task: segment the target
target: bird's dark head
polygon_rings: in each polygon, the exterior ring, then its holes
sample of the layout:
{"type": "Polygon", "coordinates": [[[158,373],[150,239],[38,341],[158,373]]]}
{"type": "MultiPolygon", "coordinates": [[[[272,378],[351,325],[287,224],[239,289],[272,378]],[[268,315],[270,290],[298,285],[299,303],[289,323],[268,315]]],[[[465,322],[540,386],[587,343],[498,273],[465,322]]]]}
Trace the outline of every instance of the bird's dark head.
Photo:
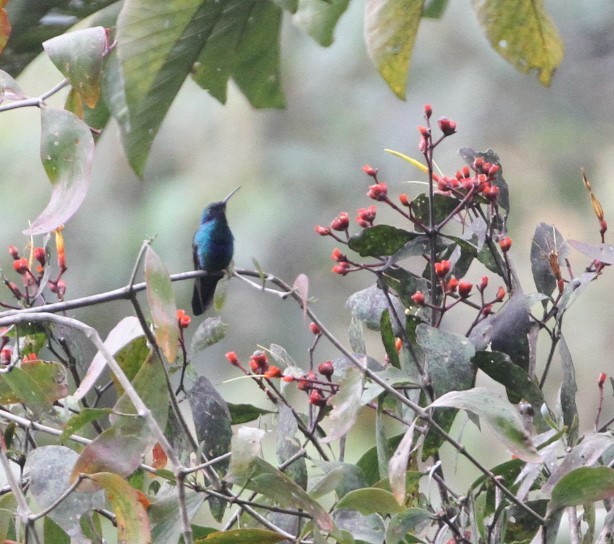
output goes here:
{"type": "Polygon", "coordinates": [[[202,215],[201,219],[201,223],[204,223],[225,217],[226,205],[227,201],[240,189],[240,185],[230,193],[221,201],[216,202],[212,203],[204,209],[202,215]]]}

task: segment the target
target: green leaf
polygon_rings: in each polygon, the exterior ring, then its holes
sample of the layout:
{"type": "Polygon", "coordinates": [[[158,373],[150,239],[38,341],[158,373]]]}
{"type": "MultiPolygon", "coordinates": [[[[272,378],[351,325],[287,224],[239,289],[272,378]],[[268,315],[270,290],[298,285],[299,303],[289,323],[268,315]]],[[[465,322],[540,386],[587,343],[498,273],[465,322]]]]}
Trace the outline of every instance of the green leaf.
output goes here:
{"type": "Polygon", "coordinates": [[[292,411],[283,403],[279,405],[277,423],[276,450],[277,461],[280,465],[285,463],[291,459],[295,458],[293,462],[284,469],[284,473],[288,476],[302,488],[306,490],[308,479],[305,457],[294,458],[301,449],[301,443],[296,437],[298,430],[298,424],[292,411]]]}
{"type": "Polygon", "coordinates": [[[341,438],[352,428],[357,418],[359,409],[361,408],[360,398],[362,394],[364,377],[361,371],[354,367],[348,367],[343,377],[338,382],[339,387],[337,393],[328,401],[333,407],[327,418],[329,423],[328,434],[322,441],[328,443],[341,438]]]}
{"type": "Polygon", "coordinates": [[[523,369],[513,363],[507,354],[499,352],[485,351],[478,351],[472,359],[472,362],[481,370],[497,382],[505,386],[510,402],[517,403],[524,398],[531,404],[538,415],[541,405],[545,402],[541,391],[537,385],[523,369]]]}
{"type": "Polygon", "coordinates": [[[167,268],[155,251],[148,244],[145,255],[144,269],[147,297],[153,323],[156,340],[166,359],[170,363],[174,363],[177,355],[179,335],[179,328],[177,320],[177,309],[171,281],[167,268]]]}
{"type": "Polygon", "coordinates": [[[382,489],[372,487],[351,491],[339,501],[335,507],[337,509],[348,509],[355,510],[364,514],[378,513],[383,515],[387,515],[404,511],[405,507],[399,504],[392,493],[382,489]]]}
{"type": "Polygon", "coordinates": [[[75,115],[67,111],[43,107],[41,114],[41,144],[40,153],[43,166],[52,185],[52,193],[48,205],[23,233],[30,236],[48,233],[66,223],[74,214],[83,202],[89,188],[94,150],[94,141],[89,127],[75,115]]]}
{"type": "Polygon", "coordinates": [[[492,46],[500,55],[522,73],[536,72],[539,81],[545,86],[549,86],[555,71],[563,59],[564,46],[556,28],[545,10],[543,0],[474,0],[474,6],[478,19],[492,46]]]}
{"type": "Polygon", "coordinates": [[[567,433],[569,444],[574,445],[578,438],[578,411],[576,401],[577,386],[573,361],[565,339],[561,334],[557,347],[561,362],[561,367],[563,375],[559,393],[560,403],[564,424],[567,428],[567,433]]]}
{"type": "Polygon", "coordinates": [[[614,497],[614,468],[601,466],[599,467],[580,467],[570,472],[561,478],[552,490],[551,499],[549,506],[549,512],[570,506],[574,506],[598,501],[608,499],[614,497]]]}
{"type": "Polygon", "coordinates": [[[272,411],[263,409],[249,404],[235,404],[229,403],[227,404],[231,418],[231,424],[233,425],[246,423],[254,420],[263,415],[273,413],[272,411]]]}
{"type": "Polygon", "coordinates": [[[470,411],[487,423],[513,454],[528,462],[541,462],[542,460],[524,426],[521,418],[514,406],[505,400],[497,396],[491,391],[482,387],[478,387],[465,391],[452,391],[440,397],[432,403],[431,407],[447,406],[470,411]]]}
{"type": "Polygon", "coordinates": [[[401,99],[405,99],[406,93],[406,86],[409,70],[409,64],[423,10],[424,0],[367,0],[365,8],[365,40],[368,52],[374,64],[383,78],[395,94],[401,99]]]}
{"type": "Polygon", "coordinates": [[[17,501],[12,491],[0,496],[0,542],[3,542],[7,539],[11,525],[15,520],[15,513],[17,509],[17,501]]]}
{"type": "Polygon", "coordinates": [[[569,240],[568,244],[578,251],[591,258],[606,264],[614,264],[614,245],[604,244],[593,245],[583,242],[575,240],[569,240]]]}
{"type": "Polygon", "coordinates": [[[259,493],[286,507],[293,507],[302,509],[310,515],[322,530],[329,531],[333,530],[333,524],[329,515],[319,503],[311,498],[302,488],[283,473],[265,461],[256,456],[260,448],[260,440],[262,433],[255,435],[251,429],[248,434],[238,440],[233,437],[233,455],[227,480],[259,493]],[[234,460],[237,453],[240,459],[234,460]]]}
{"type": "Polygon", "coordinates": [[[229,326],[223,322],[220,316],[206,318],[197,328],[192,338],[190,348],[190,352],[194,355],[199,352],[216,343],[223,339],[229,326]]]}
{"type": "Polygon", "coordinates": [[[368,486],[361,470],[355,465],[350,463],[330,462],[320,462],[316,464],[325,471],[325,475],[319,480],[309,489],[309,493],[312,498],[317,499],[333,491],[340,497],[344,496],[351,491],[368,486]]]}
{"type": "Polygon", "coordinates": [[[103,56],[107,48],[107,37],[105,29],[99,26],[98,27],[82,29],[58,36],[44,42],[43,46],[47,54],[53,63],[68,80],[73,88],[89,108],[93,108],[97,103],[100,93],[100,86],[102,70],[103,56]]]}
{"type": "Polygon", "coordinates": [[[14,78],[4,71],[0,69],[0,103],[6,100],[17,100],[25,98],[25,96],[20,86],[14,78]]]}
{"type": "Polygon", "coordinates": [[[227,544],[273,544],[285,540],[285,537],[275,532],[263,529],[249,529],[236,529],[225,531],[220,531],[211,533],[205,538],[196,541],[196,544],[204,543],[227,544]]]}
{"type": "MultiPolygon", "coordinates": [[[[181,518],[177,513],[177,496],[174,491],[164,496],[157,498],[148,509],[148,513],[151,525],[152,542],[161,544],[173,542],[177,542],[182,532],[182,527],[181,518]]],[[[199,510],[206,498],[206,494],[197,492],[190,489],[186,489],[185,494],[185,504],[189,519],[192,520],[199,510]]],[[[196,538],[197,534],[195,529],[194,536],[196,538]]]]}
{"type": "MultiPolygon", "coordinates": [[[[424,509],[416,508],[411,508],[393,515],[389,521],[386,533],[386,544],[399,544],[407,542],[406,538],[413,531],[417,532],[425,522],[433,519],[433,514],[424,509]]],[[[422,540],[417,539],[409,542],[422,542],[422,540]]]]}
{"type": "MultiPolygon", "coordinates": [[[[466,337],[444,331],[421,323],[416,330],[417,343],[422,349],[426,358],[426,367],[435,395],[439,397],[450,391],[460,391],[468,389],[473,386],[476,372],[471,360],[475,352],[473,345],[466,337]]],[[[441,446],[443,439],[441,435],[433,430],[428,431],[423,448],[423,457],[431,455],[441,446]]],[[[454,409],[435,414],[435,419],[445,430],[449,430],[456,415],[454,409]]]]}
{"type": "Polygon", "coordinates": [[[381,316],[380,327],[382,342],[391,365],[397,368],[400,368],[399,354],[396,348],[396,339],[394,334],[388,309],[385,309],[381,316]]]}
{"type": "Polygon", "coordinates": [[[532,274],[537,291],[546,295],[550,296],[556,287],[556,280],[552,270],[551,259],[560,267],[565,267],[565,260],[569,254],[569,248],[564,238],[558,230],[552,225],[548,225],[544,223],[540,223],[536,228],[532,242],[530,257],[532,274]]]}
{"type": "MultiPolygon", "coordinates": [[[[209,460],[225,454],[230,450],[232,435],[230,412],[224,400],[210,381],[205,376],[199,376],[188,393],[188,397],[196,432],[196,436],[209,460]]],[[[225,471],[228,466],[228,461],[223,461],[215,465],[225,471]]]]}
{"type": "Polygon", "coordinates": [[[88,424],[110,415],[113,411],[109,408],[84,408],[81,412],[72,416],[65,425],[62,433],[59,437],[59,442],[64,443],[69,439],[70,435],[75,433],[84,426],[88,424]]]}
{"type": "Polygon", "coordinates": [[[151,534],[149,520],[145,507],[140,503],[137,491],[130,486],[126,480],[116,474],[105,472],[90,474],[88,478],[104,488],[108,500],[114,513],[118,534],[118,541],[134,544],[151,544],[151,534]]]}
{"type": "Polygon", "coordinates": [[[232,77],[251,104],[257,108],[271,107],[280,108],[284,106],[284,100],[280,85],[279,62],[279,44],[282,12],[275,3],[267,0],[224,0],[220,3],[223,9],[216,17],[211,35],[197,62],[192,76],[197,83],[223,104],[226,100],[226,90],[228,78],[232,77]]]}
{"type": "Polygon", "coordinates": [[[363,257],[379,257],[392,255],[402,248],[409,241],[419,236],[418,234],[414,233],[388,225],[378,225],[366,228],[349,238],[348,247],[359,254],[363,257]]]}
{"type": "MultiPolygon", "coordinates": [[[[379,472],[379,466],[377,456],[377,448],[374,446],[362,455],[356,464],[360,469],[364,475],[366,482],[371,486],[381,479],[379,472]]],[[[395,450],[398,446],[404,435],[400,434],[392,437],[388,440],[390,449],[395,450]]]]}
{"type": "Polygon", "coordinates": [[[0,374],[0,404],[13,404],[22,402],[36,414],[39,415],[51,409],[54,401],[68,396],[68,389],[66,379],[66,368],[58,362],[47,362],[39,360],[24,363],[19,367],[15,367],[9,372],[0,374]]]}
{"type": "Polygon", "coordinates": [[[326,47],[330,46],[333,42],[334,38],[334,31],[338,21],[341,16],[346,10],[350,0],[299,0],[297,9],[292,18],[293,22],[300,28],[307,32],[319,45],[326,47]]]}
{"type": "Polygon", "coordinates": [[[414,274],[403,268],[389,268],[383,272],[381,277],[388,287],[396,292],[399,299],[405,307],[415,310],[419,308],[410,297],[418,290],[425,292],[428,290],[428,283],[425,279],[414,274]]]}
{"type": "MultiPolygon", "coordinates": [[[[440,194],[435,194],[433,198],[433,220],[435,225],[447,218],[456,207],[458,203],[458,199],[440,194]]],[[[427,194],[420,194],[412,201],[412,209],[416,218],[424,225],[429,225],[429,200],[427,194]]]]}

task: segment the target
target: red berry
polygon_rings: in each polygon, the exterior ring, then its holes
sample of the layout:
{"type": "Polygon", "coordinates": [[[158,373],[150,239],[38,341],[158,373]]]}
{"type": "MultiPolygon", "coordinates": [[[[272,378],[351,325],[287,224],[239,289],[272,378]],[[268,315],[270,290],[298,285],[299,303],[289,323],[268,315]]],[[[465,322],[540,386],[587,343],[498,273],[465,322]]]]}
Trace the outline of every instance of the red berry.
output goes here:
{"type": "Polygon", "coordinates": [[[282,381],[283,381],[287,383],[293,382],[295,380],[294,376],[288,375],[281,377],[282,381]]]}
{"type": "Polygon", "coordinates": [[[364,164],[361,169],[364,173],[374,178],[377,176],[378,170],[379,169],[374,168],[368,164],[364,164]]]}
{"type": "Polygon", "coordinates": [[[418,305],[424,305],[425,301],[425,295],[421,291],[417,291],[410,297],[413,302],[418,305]]]}
{"type": "Polygon", "coordinates": [[[331,259],[337,262],[343,262],[347,261],[347,257],[337,248],[336,248],[332,251],[331,255],[331,259]]]}
{"type": "Polygon", "coordinates": [[[179,327],[183,329],[187,328],[190,325],[191,321],[191,317],[188,315],[183,315],[179,321],[179,327]]]}
{"type": "Polygon", "coordinates": [[[3,348],[0,352],[0,364],[5,365],[6,365],[10,364],[12,355],[12,350],[9,348],[3,348]]]}
{"type": "Polygon", "coordinates": [[[419,125],[417,128],[422,137],[425,138],[429,135],[429,130],[427,127],[419,125]]]}
{"type": "Polygon", "coordinates": [[[434,266],[435,272],[436,275],[441,278],[445,277],[449,272],[451,268],[451,264],[449,260],[441,260],[443,261],[436,262],[434,266]]]}
{"type": "Polygon", "coordinates": [[[13,261],[13,267],[14,269],[17,273],[22,275],[26,273],[29,269],[28,260],[25,258],[20,258],[18,259],[13,261]]]}
{"type": "Polygon", "coordinates": [[[455,277],[453,276],[447,281],[446,291],[452,293],[456,292],[456,290],[459,284],[459,280],[455,277]]]}
{"type": "Polygon", "coordinates": [[[487,316],[493,313],[492,310],[492,304],[487,304],[489,305],[484,306],[481,311],[482,315],[487,316]]]}
{"type": "Polygon", "coordinates": [[[309,326],[310,329],[313,335],[318,335],[322,334],[322,332],[320,328],[316,323],[312,322],[311,322],[309,326]]]}
{"type": "Polygon", "coordinates": [[[489,279],[488,276],[483,276],[481,279],[481,281],[478,287],[479,290],[482,291],[488,286],[489,279]]]}
{"type": "Polygon", "coordinates": [[[331,223],[331,229],[338,231],[347,231],[349,224],[349,215],[345,212],[341,212],[331,223]]]}
{"type": "Polygon", "coordinates": [[[327,362],[320,363],[318,366],[318,371],[319,373],[327,378],[329,378],[333,375],[334,371],[334,367],[332,362],[330,361],[325,361],[327,362]]]}
{"type": "Polygon", "coordinates": [[[282,376],[282,373],[280,368],[274,365],[271,365],[264,374],[264,377],[269,379],[274,378],[278,378],[282,376]]]}
{"type": "Polygon", "coordinates": [[[432,106],[429,104],[425,104],[423,109],[425,117],[428,119],[431,117],[432,113],[432,106]]]}
{"type": "Polygon", "coordinates": [[[504,253],[508,251],[512,244],[512,239],[506,236],[499,240],[499,244],[501,249],[504,253]]]}
{"type": "Polygon", "coordinates": [[[498,197],[500,192],[498,187],[493,185],[486,185],[483,191],[483,195],[488,201],[492,202],[496,201],[498,197]]]}
{"type": "Polygon", "coordinates": [[[230,351],[225,354],[226,359],[228,360],[230,364],[234,366],[238,366],[240,364],[236,352],[232,351],[230,351]]]}
{"type": "Polygon", "coordinates": [[[321,407],[326,405],[326,400],[320,391],[316,389],[314,389],[310,391],[309,396],[309,403],[321,407]]]}
{"type": "Polygon", "coordinates": [[[401,339],[402,338],[397,337],[396,339],[395,337],[395,348],[397,352],[400,352],[401,348],[402,350],[403,343],[401,339]]]}
{"type": "Polygon", "coordinates": [[[606,378],[607,380],[607,375],[603,372],[601,372],[598,377],[598,386],[601,388],[605,382],[606,378]]]}
{"type": "Polygon", "coordinates": [[[20,259],[19,258],[19,253],[15,245],[9,245],[9,253],[14,260],[20,259]]]}
{"type": "Polygon", "coordinates": [[[327,236],[331,234],[331,230],[327,227],[317,225],[314,229],[316,233],[320,235],[321,236],[327,236]]]}
{"type": "Polygon", "coordinates": [[[499,287],[499,288],[496,295],[496,300],[500,302],[505,298],[506,291],[505,290],[503,287],[499,287]]]}
{"type": "Polygon", "coordinates": [[[411,205],[411,202],[407,194],[403,193],[399,195],[399,199],[402,205],[408,207],[411,205]]]}
{"type": "Polygon", "coordinates": [[[56,284],[56,293],[60,299],[62,299],[66,291],[66,284],[63,279],[59,279],[56,284]]]}
{"type": "Polygon", "coordinates": [[[347,262],[340,262],[332,268],[332,272],[336,274],[338,274],[344,276],[350,271],[350,264],[347,262]]]}
{"type": "Polygon", "coordinates": [[[387,196],[388,188],[386,183],[382,182],[370,186],[367,195],[371,198],[375,200],[381,201],[386,200],[387,196]]]}
{"type": "Polygon", "coordinates": [[[438,125],[440,129],[445,136],[450,136],[456,132],[456,122],[451,120],[446,117],[441,117],[438,121],[438,125]]]}
{"type": "Polygon", "coordinates": [[[46,251],[44,248],[40,247],[36,247],[33,252],[34,257],[40,264],[44,266],[46,262],[46,251]]]}
{"type": "Polygon", "coordinates": [[[467,281],[463,280],[459,282],[458,287],[458,291],[460,298],[464,298],[468,297],[473,287],[473,284],[467,281]]]}

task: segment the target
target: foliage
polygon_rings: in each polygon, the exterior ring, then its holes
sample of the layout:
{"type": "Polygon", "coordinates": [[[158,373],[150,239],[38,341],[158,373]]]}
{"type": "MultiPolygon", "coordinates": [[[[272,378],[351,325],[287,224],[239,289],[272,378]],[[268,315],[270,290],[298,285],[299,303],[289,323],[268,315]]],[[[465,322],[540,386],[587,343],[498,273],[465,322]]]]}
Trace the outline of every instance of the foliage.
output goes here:
{"type": "MultiPolygon", "coordinates": [[[[247,357],[227,352],[230,367],[269,405],[229,404],[206,376],[197,374],[190,362],[238,326],[210,316],[197,327],[189,346],[185,334],[193,319],[177,306],[171,282],[199,278],[204,270],[172,275],[147,240],[137,258],[132,278],[124,289],[65,301],[67,261],[62,226],[75,213],[87,192],[96,136],[111,114],[120,124],[127,156],[136,172],[142,173],[153,137],[187,74],[223,103],[228,79],[233,78],[253,105],[263,107],[283,104],[278,64],[280,27],[284,11],[319,42],[327,45],[348,1],[305,0],[190,2],[126,0],[121,3],[93,2],[83,6],[13,4],[0,14],[0,31],[9,34],[5,14],[14,26],[2,59],[15,75],[38,52],[38,40],[66,79],[39,97],[27,98],[11,74],[0,72],[4,110],[32,106],[41,108],[41,160],[53,187],[50,203],[24,233],[32,238],[26,253],[10,245],[13,270],[2,277],[7,289],[0,314],[0,462],[7,485],[0,491],[0,541],[97,543],[116,536],[119,542],[297,542],[440,543],[555,542],[562,516],[568,516],[575,542],[607,542],[614,528],[613,417],[601,413],[608,383],[605,373],[597,378],[594,429],[581,435],[576,406],[575,369],[563,332],[564,315],[577,297],[614,262],[603,209],[584,175],[602,243],[566,242],[554,225],[538,224],[532,242],[531,269],[537,292],[527,294],[514,267],[507,224],[511,198],[497,153],[460,149],[465,163],[451,176],[437,170],[433,155],[456,131],[456,123],[444,116],[433,122],[431,106],[424,107],[424,125],[418,127],[420,160],[393,152],[427,178],[425,193],[396,195],[372,165],[362,167],[372,204],[357,211],[355,233],[347,211],[314,230],[324,239],[334,240],[332,273],[372,275],[373,285],[348,297],[350,347],[344,345],[314,311],[307,277],[301,274],[291,285],[262,270],[232,269],[229,275],[271,296],[291,299],[309,322],[302,333],[313,339],[305,366],[278,344],[258,349],[247,357]],[[122,318],[103,341],[97,329],[65,314],[74,309],[120,299],[129,300],[135,315],[122,318]],[[489,468],[466,439],[456,437],[454,422],[470,421],[485,438],[509,451],[509,459],[489,468]],[[480,475],[466,489],[458,490],[441,448],[451,449],[480,475]],[[344,461],[366,412],[372,413],[371,444],[355,465],[344,461]],[[561,363],[563,379],[554,400],[547,394],[553,363],[561,363]],[[70,86],[65,111],[48,107],[47,98],[70,86]],[[581,274],[573,273],[570,245],[589,259],[581,274]],[[390,225],[376,222],[384,206],[397,217],[390,225]],[[318,359],[325,341],[338,353],[333,360],[318,359]],[[69,25],[89,16],[89,27],[62,34],[69,25]],[[118,26],[113,34],[99,25],[102,19],[118,26]],[[90,361],[82,355],[90,343],[97,353],[90,361]],[[596,511],[606,512],[602,528],[596,524],[596,511]],[[146,290],[147,309],[136,295],[146,290]],[[142,264],[144,283],[134,283],[142,264]]],[[[562,56],[562,45],[540,2],[484,2],[473,4],[495,48],[522,71],[535,70],[546,85],[562,56]]],[[[446,3],[367,0],[365,39],[377,68],[396,94],[403,97],[409,60],[420,18],[442,14],[446,3]]]]}

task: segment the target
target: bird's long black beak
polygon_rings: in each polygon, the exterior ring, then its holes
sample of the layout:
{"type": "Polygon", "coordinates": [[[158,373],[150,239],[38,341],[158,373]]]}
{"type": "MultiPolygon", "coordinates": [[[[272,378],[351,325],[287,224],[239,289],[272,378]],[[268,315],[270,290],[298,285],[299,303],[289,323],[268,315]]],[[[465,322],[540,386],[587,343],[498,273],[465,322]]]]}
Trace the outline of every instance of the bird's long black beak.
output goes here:
{"type": "Polygon", "coordinates": [[[242,187],[238,186],[233,190],[224,198],[222,202],[225,204],[226,204],[229,199],[242,187]]]}

